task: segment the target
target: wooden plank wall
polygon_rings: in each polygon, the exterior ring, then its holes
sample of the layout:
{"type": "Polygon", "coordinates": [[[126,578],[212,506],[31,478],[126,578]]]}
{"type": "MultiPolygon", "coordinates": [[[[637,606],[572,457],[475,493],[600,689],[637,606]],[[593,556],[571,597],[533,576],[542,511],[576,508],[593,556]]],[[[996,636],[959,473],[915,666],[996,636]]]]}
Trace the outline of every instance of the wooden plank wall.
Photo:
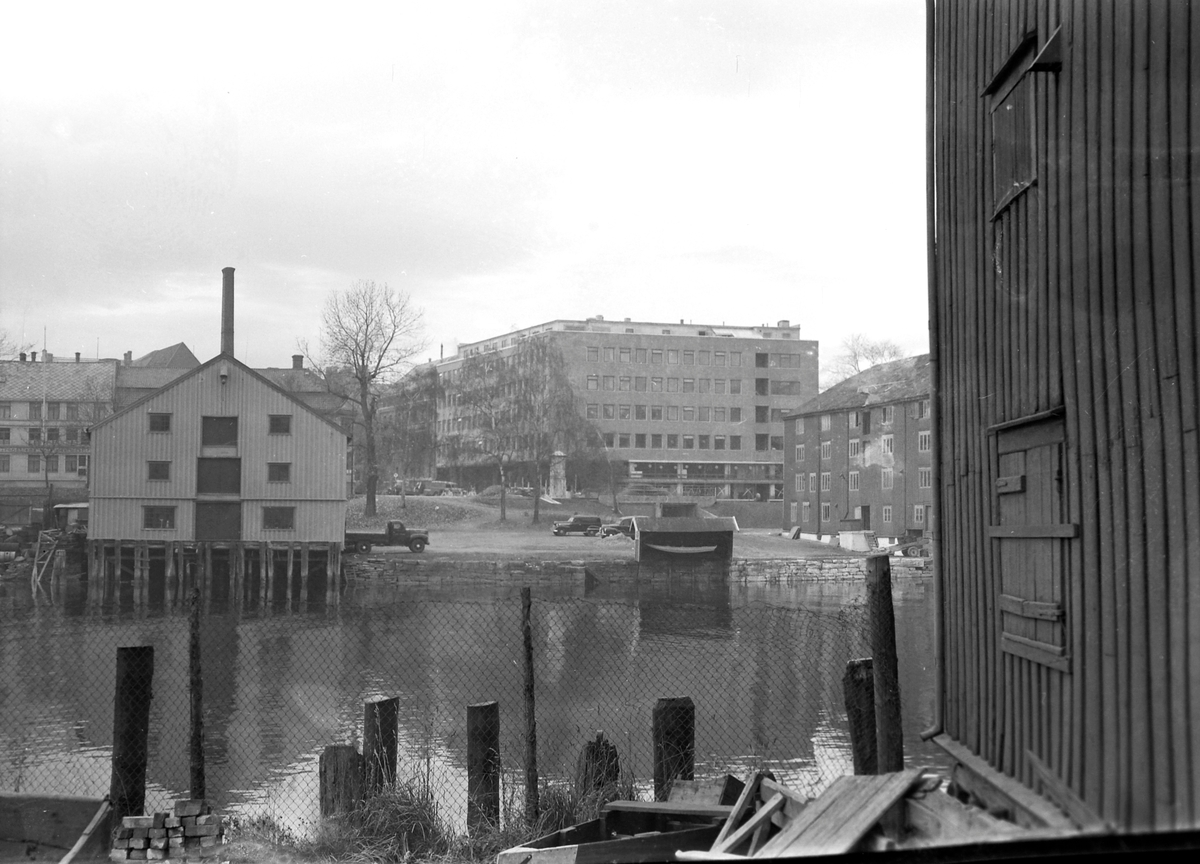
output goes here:
{"type": "Polygon", "coordinates": [[[1200,247],[1200,3],[1091,0],[935,0],[933,21],[938,349],[940,500],[944,578],[942,603],[945,731],[1000,769],[1033,786],[1030,750],[1104,818],[1125,829],[1192,827],[1200,823],[1200,459],[1197,370],[1200,311],[1195,273],[1200,247]],[[998,541],[986,538],[987,525],[996,524],[994,424],[1061,407],[1067,433],[1063,485],[1068,521],[1080,524],[1078,539],[1064,540],[1063,588],[1070,666],[1067,675],[1000,651],[998,541]],[[1033,73],[1036,185],[993,221],[990,99],[982,92],[1029,31],[1039,51],[1061,24],[1062,70],[1033,73]]]}

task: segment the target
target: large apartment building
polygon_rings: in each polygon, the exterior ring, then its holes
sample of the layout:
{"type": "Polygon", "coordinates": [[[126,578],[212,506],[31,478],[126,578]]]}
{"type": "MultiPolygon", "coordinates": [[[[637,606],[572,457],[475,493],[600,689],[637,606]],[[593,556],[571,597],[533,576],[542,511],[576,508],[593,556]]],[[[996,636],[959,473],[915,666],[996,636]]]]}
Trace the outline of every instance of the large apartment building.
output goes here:
{"type": "MultiPolygon", "coordinates": [[[[782,498],[784,477],[784,416],[816,396],[818,385],[818,342],[800,339],[800,327],[782,319],[776,325],[741,326],[608,320],[598,316],[582,320],[556,320],[460,346],[458,354],[435,363],[441,391],[435,425],[439,438],[451,434],[460,420],[455,394],[455,373],[472,355],[514,352],[521,341],[542,334],[557,341],[580,414],[594,425],[607,458],[619,471],[624,486],[641,492],[696,497],[732,497],[765,500],[782,498]]],[[[454,455],[454,448],[439,448],[440,473],[449,476],[471,466],[454,455]]],[[[578,485],[568,476],[568,487],[578,485]]]]}
{"type": "Polygon", "coordinates": [[[876,365],[831,387],[785,418],[786,471],[785,524],[799,527],[803,535],[818,537],[846,530],[870,530],[888,541],[923,534],[929,522],[933,502],[929,354],[876,365]]]}

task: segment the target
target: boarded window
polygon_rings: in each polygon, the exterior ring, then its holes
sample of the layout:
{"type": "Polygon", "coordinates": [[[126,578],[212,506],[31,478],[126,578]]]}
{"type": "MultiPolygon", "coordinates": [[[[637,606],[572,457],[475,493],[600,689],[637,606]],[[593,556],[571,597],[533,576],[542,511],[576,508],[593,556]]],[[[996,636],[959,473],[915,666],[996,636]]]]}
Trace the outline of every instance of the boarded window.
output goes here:
{"type": "Polygon", "coordinates": [[[294,528],[294,507],[263,507],[263,528],[267,530],[290,530],[294,528]]]}
{"type": "Polygon", "coordinates": [[[202,446],[237,446],[238,422],[238,417],[202,417],[202,446]]]}
{"type": "Polygon", "coordinates": [[[286,483],[290,482],[290,471],[291,463],[272,462],[268,464],[268,481],[273,482],[286,483]]]}
{"type": "MultiPolygon", "coordinates": [[[[291,415],[269,415],[269,434],[287,435],[291,434],[291,415]]],[[[235,428],[235,439],[236,437],[236,426],[235,428]]]]}
{"type": "Polygon", "coordinates": [[[149,413],[149,432],[171,432],[171,421],[172,415],[169,413],[149,413]]]}
{"type": "Polygon", "coordinates": [[[170,479],[170,461],[150,461],[148,464],[148,479],[152,481],[166,481],[170,479]]]}
{"type": "Polygon", "coordinates": [[[240,494],[240,459],[230,458],[200,458],[198,462],[197,479],[197,494],[240,494]]]}
{"type": "Polygon", "coordinates": [[[985,90],[985,95],[989,96],[992,124],[993,201],[994,218],[1036,181],[1033,138],[1035,130],[1034,117],[1033,80],[1026,75],[1036,47],[1036,39],[1028,36],[1010,56],[985,90]]]}
{"type": "Polygon", "coordinates": [[[143,506],[143,528],[154,530],[170,530],[175,528],[175,518],[176,508],[172,506],[143,506]]]}

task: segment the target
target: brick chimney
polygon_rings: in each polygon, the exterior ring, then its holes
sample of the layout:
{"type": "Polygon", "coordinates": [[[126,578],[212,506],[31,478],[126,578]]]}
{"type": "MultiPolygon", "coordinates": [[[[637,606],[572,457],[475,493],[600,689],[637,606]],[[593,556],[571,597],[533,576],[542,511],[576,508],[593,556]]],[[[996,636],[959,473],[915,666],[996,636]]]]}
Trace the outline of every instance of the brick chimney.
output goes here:
{"type": "Polygon", "coordinates": [[[80,363],[81,359],[81,352],[75,352],[75,361],[76,363],[80,363]]]}
{"type": "Polygon", "coordinates": [[[222,301],[221,324],[221,353],[233,356],[234,352],[234,276],[235,268],[227,267],[222,269],[222,301]]]}
{"type": "Polygon", "coordinates": [[[124,360],[123,365],[127,366],[131,366],[132,362],[132,351],[126,351],[124,355],[124,360]]]}
{"type": "Polygon", "coordinates": [[[292,357],[292,368],[295,370],[303,370],[303,360],[304,358],[302,354],[294,354],[292,357]]]}
{"type": "Polygon", "coordinates": [[[31,350],[30,355],[31,362],[37,362],[37,353],[36,351],[32,351],[31,350]]]}
{"type": "Polygon", "coordinates": [[[19,356],[20,362],[22,362],[23,363],[27,361],[27,354],[24,352],[20,352],[19,356]]]}

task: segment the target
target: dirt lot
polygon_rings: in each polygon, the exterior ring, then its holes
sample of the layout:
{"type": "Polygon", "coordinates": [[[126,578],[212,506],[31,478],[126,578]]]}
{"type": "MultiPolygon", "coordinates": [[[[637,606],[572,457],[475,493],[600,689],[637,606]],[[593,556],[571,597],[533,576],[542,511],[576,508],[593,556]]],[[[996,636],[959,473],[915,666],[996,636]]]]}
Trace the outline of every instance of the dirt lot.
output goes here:
{"type": "MultiPolygon", "coordinates": [[[[551,523],[575,513],[601,515],[607,520],[616,520],[609,507],[593,502],[573,501],[557,505],[540,503],[539,523],[532,523],[532,499],[509,496],[505,521],[499,520],[499,501],[470,498],[408,496],[403,508],[399,496],[378,496],[376,518],[368,519],[362,515],[364,499],[351,500],[348,522],[352,527],[382,527],[389,519],[399,519],[412,528],[428,528],[431,541],[424,555],[428,558],[495,560],[508,557],[544,560],[566,560],[627,559],[633,556],[633,541],[620,536],[603,538],[574,535],[557,537],[551,533],[551,523]]],[[[734,535],[734,556],[741,558],[771,558],[806,557],[848,554],[825,544],[784,538],[779,531],[743,530],[734,535]]],[[[371,554],[412,555],[404,548],[376,547],[371,554]]]]}

